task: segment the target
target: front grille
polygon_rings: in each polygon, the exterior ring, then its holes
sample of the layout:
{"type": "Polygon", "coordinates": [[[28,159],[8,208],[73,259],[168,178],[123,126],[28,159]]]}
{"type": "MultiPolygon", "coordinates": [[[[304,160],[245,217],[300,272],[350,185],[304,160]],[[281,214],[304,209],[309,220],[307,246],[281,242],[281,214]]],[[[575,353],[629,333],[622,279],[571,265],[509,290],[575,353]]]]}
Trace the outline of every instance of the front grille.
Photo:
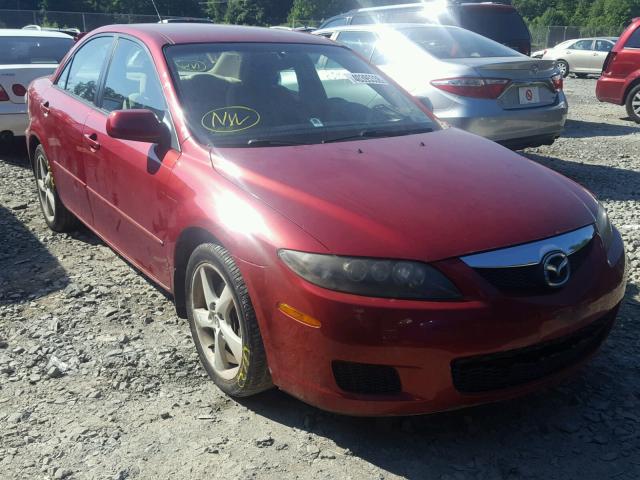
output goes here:
{"type": "Polygon", "coordinates": [[[401,392],[401,385],[399,376],[395,368],[388,366],[363,364],[339,361],[335,361],[331,363],[337,385],[343,390],[347,392],[361,394],[395,394],[401,392]]]}
{"type": "MultiPolygon", "coordinates": [[[[557,290],[548,286],[544,280],[544,276],[541,264],[527,266],[500,268],[474,268],[474,270],[495,287],[501,290],[511,293],[535,295],[549,293],[557,290]]],[[[577,272],[585,262],[591,251],[593,244],[593,240],[589,244],[569,256],[570,265],[572,277],[577,272]]]]}
{"type": "Polygon", "coordinates": [[[609,316],[569,336],[525,348],[487,355],[457,359],[452,362],[451,367],[454,387],[462,393],[482,393],[521,385],[544,378],[576,364],[597,350],[607,336],[614,320],[614,314],[609,316]]]}

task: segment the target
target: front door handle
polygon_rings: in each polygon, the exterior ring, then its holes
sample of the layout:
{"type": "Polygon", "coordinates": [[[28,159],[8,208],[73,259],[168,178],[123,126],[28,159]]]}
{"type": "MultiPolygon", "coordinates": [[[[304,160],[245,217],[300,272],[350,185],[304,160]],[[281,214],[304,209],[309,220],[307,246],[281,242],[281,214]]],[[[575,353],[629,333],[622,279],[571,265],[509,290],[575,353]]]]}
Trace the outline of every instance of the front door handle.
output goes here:
{"type": "Polygon", "coordinates": [[[98,137],[96,133],[88,134],[84,134],[85,143],[93,150],[95,151],[99,150],[100,146],[100,144],[98,140],[98,137]]]}
{"type": "Polygon", "coordinates": [[[45,101],[40,103],[41,110],[44,116],[47,116],[50,112],[49,102],[47,101],[45,101]]]}

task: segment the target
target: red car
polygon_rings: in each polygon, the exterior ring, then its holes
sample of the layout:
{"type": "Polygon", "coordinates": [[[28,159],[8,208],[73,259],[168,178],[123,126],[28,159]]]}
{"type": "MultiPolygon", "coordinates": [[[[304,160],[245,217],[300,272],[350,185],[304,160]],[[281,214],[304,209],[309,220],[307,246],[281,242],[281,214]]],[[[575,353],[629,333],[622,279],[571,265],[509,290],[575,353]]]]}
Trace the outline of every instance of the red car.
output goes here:
{"type": "Polygon", "coordinates": [[[241,27],[166,24],[104,27],[81,39],[51,78],[42,78],[30,85],[28,144],[45,221],[54,231],[64,231],[80,220],[155,283],[173,295],[179,316],[187,317],[203,365],[216,384],[230,396],[249,396],[275,385],[309,403],[331,411],[362,415],[413,414],[443,410],[516,396],[558,379],[592,355],[610,332],[626,287],[624,245],[602,206],[581,186],[488,140],[441,125],[424,106],[351,51],[325,39],[299,33],[241,27]]]}
{"type": "Polygon", "coordinates": [[[619,105],[625,105],[629,116],[636,122],[640,123],[640,18],[636,18],[620,37],[605,61],[602,74],[597,84],[596,94],[599,101],[613,103],[619,105]]]}

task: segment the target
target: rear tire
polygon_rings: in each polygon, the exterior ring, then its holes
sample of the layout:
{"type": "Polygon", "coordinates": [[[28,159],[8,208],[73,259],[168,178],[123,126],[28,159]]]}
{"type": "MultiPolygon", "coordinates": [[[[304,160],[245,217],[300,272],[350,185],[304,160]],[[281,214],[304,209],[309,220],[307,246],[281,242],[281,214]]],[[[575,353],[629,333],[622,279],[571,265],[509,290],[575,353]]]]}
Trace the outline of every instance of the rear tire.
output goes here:
{"type": "Polygon", "coordinates": [[[627,96],[626,103],[626,107],[629,117],[637,123],[640,123],[640,84],[632,88],[627,96]]]}
{"type": "Polygon", "coordinates": [[[570,68],[568,63],[564,60],[556,60],[556,65],[560,71],[560,72],[565,79],[568,76],[570,72],[570,68]]]}
{"type": "Polygon", "coordinates": [[[185,282],[187,315],[192,335],[201,363],[210,377],[219,388],[228,395],[235,397],[248,397],[273,387],[259,327],[246,285],[235,262],[227,250],[217,244],[209,243],[198,246],[191,255],[188,263],[185,282]]]}
{"type": "Polygon", "coordinates": [[[44,219],[50,229],[59,233],[71,231],[77,226],[77,219],[64,205],[58,195],[53,174],[50,168],[50,164],[42,145],[38,145],[34,152],[34,174],[39,202],[44,219]]]}

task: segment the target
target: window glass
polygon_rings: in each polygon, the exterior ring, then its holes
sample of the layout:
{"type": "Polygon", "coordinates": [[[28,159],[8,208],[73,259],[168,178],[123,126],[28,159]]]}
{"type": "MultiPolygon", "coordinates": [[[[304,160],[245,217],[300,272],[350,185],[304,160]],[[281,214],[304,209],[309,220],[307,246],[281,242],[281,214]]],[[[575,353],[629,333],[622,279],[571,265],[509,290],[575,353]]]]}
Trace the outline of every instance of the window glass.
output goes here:
{"type": "Polygon", "coordinates": [[[461,7],[460,14],[460,26],[484,36],[502,43],[508,43],[515,40],[530,40],[530,34],[528,28],[521,16],[516,10],[508,8],[491,8],[468,4],[461,7]]]}
{"type": "Polygon", "coordinates": [[[605,52],[609,52],[613,47],[613,43],[610,42],[605,40],[596,40],[595,45],[595,49],[596,51],[605,52]]]}
{"type": "Polygon", "coordinates": [[[65,89],[66,87],[68,75],[71,67],[71,61],[68,61],[58,79],[57,84],[59,87],[65,89]]]}
{"type": "MultiPolygon", "coordinates": [[[[161,122],[164,118],[167,109],[154,65],[148,53],[136,43],[120,37],[106,78],[102,104],[102,108],[108,111],[131,109],[148,109],[154,112],[161,122]]],[[[181,61],[181,67],[192,60],[181,61]]]]}
{"type": "Polygon", "coordinates": [[[358,31],[346,31],[339,34],[337,38],[337,41],[357,52],[365,58],[370,58],[373,52],[377,39],[376,35],[370,32],[358,31]]]}
{"type": "Polygon", "coordinates": [[[628,40],[626,44],[625,43],[625,48],[640,48],[640,27],[638,27],[628,40]]]}
{"type": "MultiPolygon", "coordinates": [[[[470,31],[454,27],[417,27],[402,28],[399,32],[423,50],[437,58],[442,59],[469,58],[494,57],[509,57],[522,56],[519,53],[494,41],[470,31]]],[[[406,52],[412,46],[403,46],[401,41],[397,39],[394,32],[390,32],[377,44],[381,54],[393,60],[393,51],[400,49],[406,52]]]]}
{"type": "Polygon", "coordinates": [[[360,138],[363,131],[376,131],[375,136],[391,136],[438,129],[437,124],[412,102],[408,95],[386,81],[372,67],[349,50],[338,46],[303,44],[255,44],[249,43],[231,44],[216,43],[167,46],[165,52],[186,120],[193,135],[203,144],[221,147],[235,147],[280,145],[284,142],[311,144],[351,137],[360,138]],[[239,79],[217,75],[213,72],[187,76],[180,72],[181,61],[196,54],[233,55],[239,59],[239,79]]]}
{"type": "Polygon", "coordinates": [[[581,40],[576,42],[572,45],[569,48],[573,50],[592,50],[593,41],[591,40],[581,40]]]}
{"type": "Polygon", "coordinates": [[[420,8],[418,9],[414,8],[412,9],[404,9],[392,10],[384,14],[383,15],[383,23],[432,23],[432,19],[429,14],[429,10],[426,8],[420,8]]]}
{"type": "Polygon", "coordinates": [[[378,23],[378,18],[374,14],[366,13],[361,13],[356,15],[352,18],[351,25],[366,25],[371,24],[378,23]]]}
{"type": "Polygon", "coordinates": [[[0,65],[19,64],[58,64],[73,45],[73,38],[26,37],[2,37],[2,46],[0,49],[0,65]]]}
{"type": "Polygon", "coordinates": [[[81,47],[74,55],[65,89],[70,92],[90,102],[94,101],[102,68],[112,45],[112,37],[100,37],[90,41],[81,47]]]}
{"type": "Polygon", "coordinates": [[[347,17],[340,17],[329,21],[320,28],[329,28],[348,25],[347,24],[347,17]]]}

